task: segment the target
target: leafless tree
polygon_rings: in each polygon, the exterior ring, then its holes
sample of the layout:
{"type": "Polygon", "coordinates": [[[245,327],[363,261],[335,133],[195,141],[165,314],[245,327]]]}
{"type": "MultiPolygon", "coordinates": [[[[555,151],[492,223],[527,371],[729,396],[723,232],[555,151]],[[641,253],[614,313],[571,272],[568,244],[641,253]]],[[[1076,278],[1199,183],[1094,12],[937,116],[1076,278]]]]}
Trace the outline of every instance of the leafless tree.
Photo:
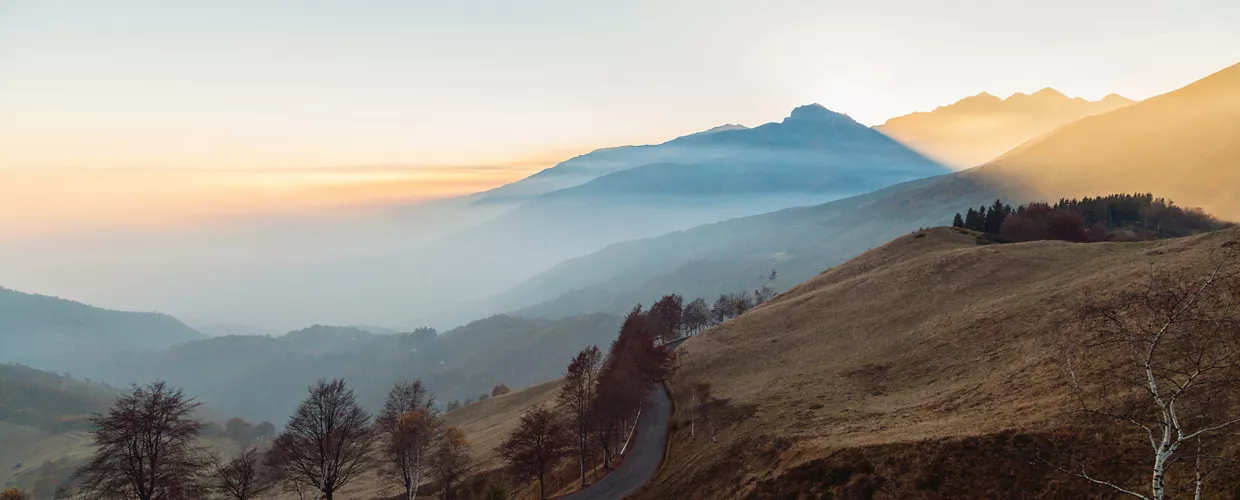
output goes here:
{"type": "Polygon", "coordinates": [[[272,476],[268,472],[262,460],[262,454],[254,447],[249,447],[227,462],[217,463],[213,475],[214,490],[230,499],[241,500],[251,500],[273,489],[277,485],[272,476]]]}
{"type": "Polygon", "coordinates": [[[695,437],[696,433],[696,424],[698,420],[703,420],[709,428],[711,435],[711,440],[715,441],[714,426],[709,417],[709,412],[710,404],[713,400],[710,383],[702,382],[692,384],[690,399],[690,422],[691,438],[695,437]]]}
{"type": "Polygon", "coordinates": [[[204,425],[191,415],[200,405],[178,389],[173,389],[160,380],[145,386],[133,386],[130,393],[119,398],[104,415],[93,418],[96,451],[92,459],[77,472],[83,495],[93,499],[176,500],[199,497],[202,493],[200,479],[210,464],[210,457],[197,443],[197,435],[204,425]]]}
{"type": "Polygon", "coordinates": [[[474,468],[469,450],[469,444],[461,430],[456,427],[447,427],[443,432],[440,438],[438,447],[432,456],[430,465],[442,483],[444,488],[443,500],[451,500],[453,484],[470,474],[474,468]]]}
{"type": "Polygon", "coordinates": [[[542,405],[538,405],[528,411],[520,418],[520,422],[499,448],[499,454],[520,476],[537,479],[539,483],[539,498],[545,498],[545,474],[572,448],[570,430],[558,414],[542,405]]]}
{"type": "Polygon", "coordinates": [[[558,399],[561,408],[565,409],[574,431],[579,463],[580,481],[583,488],[586,484],[586,475],[587,465],[586,460],[593,448],[589,442],[593,421],[591,413],[591,407],[595,397],[599,372],[602,362],[602,352],[595,346],[581,350],[568,365],[558,399]]]}
{"type": "Polygon", "coordinates": [[[1096,477],[1079,461],[1058,469],[1132,497],[1162,500],[1166,497],[1168,473],[1174,465],[1193,466],[1193,488],[1200,499],[1212,463],[1233,460],[1220,454],[1220,434],[1240,421],[1240,409],[1236,397],[1240,384],[1240,279],[1233,242],[1216,265],[1206,270],[1185,269],[1170,271],[1152,268],[1147,283],[1124,290],[1109,300],[1093,302],[1085,307],[1070,334],[1069,375],[1080,407],[1086,415],[1130,429],[1147,439],[1152,455],[1149,491],[1096,477]]]}
{"type": "Polygon", "coordinates": [[[352,390],[347,389],[342,380],[320,381],[309,389],[310,394],[287,424],[284,432],[272,443],[272,455],[277,458],[273,465],[283,470],[288,479],[311,485],[323,494],[327,500],[332,500],[334,493],[368,470],[373,464],[370,452],[373,434],[369,424],[370,417],[358,404],[352,390]]]}
{"type": "Polygon", "coordinates": [[[708,325],[710,320],[710,309],[703,298],[697,298],[686,305],[682,316],[684,324],[683,329],[686,333],[691,335],[700,332],[702,328],[708,325]]]}

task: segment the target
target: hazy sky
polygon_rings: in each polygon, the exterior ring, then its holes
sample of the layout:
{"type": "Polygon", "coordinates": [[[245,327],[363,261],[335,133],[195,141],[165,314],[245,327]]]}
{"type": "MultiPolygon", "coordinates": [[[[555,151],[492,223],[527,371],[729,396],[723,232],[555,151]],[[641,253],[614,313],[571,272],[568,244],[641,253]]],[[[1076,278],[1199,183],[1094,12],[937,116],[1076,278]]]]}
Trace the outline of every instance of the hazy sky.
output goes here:
{"type": "Polygon", "coordinates": [[[797,105],[816,101],[870,125],[914,110],[926,110],[984,90],[1000,96],[1052,86],[1067,94],[1094,99],[1112,92],[1139,99],[1171,90],[1240,60],[1240,1],[889,1],[885,2],[684,0],[636,1],[248,1],[0,0],[0,167],[19,168],[290,169],[326,166],[417,166],[425,171],[409,178],[438,190],[431,180],[455,166],[470,166],[470,188],[506,181],[566,157],[601,146],[658,141],[724,123],[758,124],[779,119],[797,105]],[[492,177],[478,173],[479,167],[496,169],[492,177]]]}

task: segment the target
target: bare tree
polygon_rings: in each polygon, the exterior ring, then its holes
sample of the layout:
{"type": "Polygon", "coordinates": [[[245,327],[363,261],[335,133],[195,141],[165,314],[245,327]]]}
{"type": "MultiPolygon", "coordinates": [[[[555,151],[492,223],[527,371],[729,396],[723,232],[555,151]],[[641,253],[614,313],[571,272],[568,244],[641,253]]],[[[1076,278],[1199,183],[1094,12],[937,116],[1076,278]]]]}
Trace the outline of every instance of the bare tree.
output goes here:
{"type": "Polygon", "coordinates": [[[578,353],[568,366],[558,398],[561,407],[567,411],[570,422],[574,428],[580,469],[580,481],[583,488],[586,484],[587,459],[592,449],[589,440],[592,429],[591,406],[595,397],[598,375],[602,361],[602,353],[595,345],[578,353]]]}
{"type": "Polygon", "coordinates": [[[696,424],[698,420],[703,420],[710,429],[712,443],[715,439],[713,422],[709,419],[709,408],[713,398],[710,385],[706,382],[699,382],[692,385],[690,405],[690,422],[691,438],[695,437],[696,431],[696,424]]]}
{"type": "Polygon", "coordinates": [[[443,500],[451,500],[453,484],[471,473],[473,469],[472,459],[469,450],[469,444],[461,430],[456,427],[447,427],[442,433],[438,447],[432,456],[430,465],[442,483],[444,488],[443,500]]]}
{"type": "Polygon", "coordinates": [[[77,477],[82,480],[81,489],[86,496],[97,499],[177,500],[201,495],[200,479],[210,464],[210,457],[197,443],[197,435],[204,425],[190,416],[201,405],[185,395],[181,390],[168,387],[162,380],[145,386],[133,386],[130,393],[119,398],[105,414],[93,417],[96,451],[90,462],[77,471],[77,477]]]}
{"type": "Polygon", "coordinates": [[[1235,395],[1240,386],[1240,284],[1234,252],[1228,252],[1221,263],[1206,271],[1183,270],[1169,271],[1151,270],[1147,284],[1123,291],[1108,301],[1092,303],[1083,310],[1070,336],[1076,349],[1070,350],[1068,366],[1073,388],[1083,413],[1137,432],[1148,441],[1152,453],[1151,474],[1148,493],[1091,475],[1084,463],[1076,462],[1056,468],[1132,497],[1162,500],[1166,497],[1168,473],[1174,465],[1193,465],[1193,488],[1200,499],[1211,464],[1232,458],[1221,456],[1220,434],[1240,421],[1235,395]]]}
{"type": "Polygon", "coordinates": [[[275,427],[271,422],[263,421],[255,427],[255,437],[262,442],[259,444],[264,444],[275,437],[275,427]]]}
{"type": "Polygon", "coordinates": [[[217,464],[213,474],[214,478],[214,490],[222,495],[234,500],[249,500],[257,497],[274,488],[276,483],[266,469],[261,459],[262,456],[256,447],[249,447],[229,461],[217,464]]]}
{"type": "Polygon", "coordinates": [[[685,306],[683,314],[683,330],[689,334],[696,334],[703,328],[709,324],[710,309],[703,298],[697,298],[685,306]]]}
{"type": "Polygon", "coordinates": [[[372,464],[370,450],[373,435],[369,423],[370,417],[358,404],[352,390],[347,389],[343,380],[321,381],[309,389],[309,395],[290,419],[284,431],[272,444],[273,456],[278,458],[274,465],[283,470],[289,479],[311,485],[331,500],[334,493],[369,469],[372,464]]]}
{"type": "Polygon", "coordinates": [[[519,475],[529,478],[536,478],[539,483],[539,498],[545,498],[545,474],[572,448],[570,430],[556,413],[540,404],[523,414],[518,425],[499,448],[499,454],[519,475]]]}
{"type": "Polygon", "coordinates": [[[493,387],[491,392],[491,396],[501,396],[510,393],[511,391],[507,385],[503,384],[498,384],[493,387]]]}

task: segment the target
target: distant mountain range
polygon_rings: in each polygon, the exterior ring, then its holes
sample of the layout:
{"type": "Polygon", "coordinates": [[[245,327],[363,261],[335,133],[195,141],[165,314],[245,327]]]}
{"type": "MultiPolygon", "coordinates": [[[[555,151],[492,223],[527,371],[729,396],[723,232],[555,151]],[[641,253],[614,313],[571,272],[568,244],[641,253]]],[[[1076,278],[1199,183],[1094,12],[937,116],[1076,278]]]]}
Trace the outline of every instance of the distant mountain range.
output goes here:
{"type": "Polygon", "coordinates": [[[935,160],[958,169],[974,167],[993,159],[1019,145],[1083,117],[1105,113],[1131,104],[1135,101],[1111,93],[1099,101],[1090,101],[1080,98],[1071,98],[1051,88],[1045,88],[1032,94],[1017,93],[1005,99],[983,92],[929,112],[918,112],[890,119],[876,129],[935,160]]]}
{"type": "Polygon", "coordinates": [[[202,334],[170,316],[157,313],[126,312],[103,309],[64,299],[0,288],[0,362],[15,362],[42,369],[90,376],[90,370],[111,356],[132,352],[160,350],[179,343],[204,338],[202,334]]]}
{"type": "MultiPolygon", "coordinates": [[[[339,313],[332,321],[402,324],[463,302],[502,291],[566,259],[587,254],[614,243],[658,235],[711,222],[851,196],[901,182],[946,173],[948,169],[912,151],[888,137],[847,117],[816,104],[796,108],[782,121],[751,128],[724,126],[657,145],[607,149],[578,157],[504,188],[480,195],[474,203],[531,195],[551,184],[581,183],[530,197],[514,209],[415,250],[372,258],[336,261],[311,271],[322,278],[314,285],[265,294],[254,301],[276,301],[325,314],[339,313]],[[433,284],[429,287],[408,286],[414,283],[433,284]]],[[[497,311],[469,311],[437,326],[461,324],[497,311]]]]}
{"type": "Polygon", "coordinates": [[[103,380],[118,384],[162,379],[185,390],[224,414],[275,422],[285,421],[304,397],[306,387],[321,378],[345,378],[366,408],[377,410],[394,382],[422,378],[442,404],[452,399],[476,398],[499,383],[518,388],[558,377],[571,357],[582,349],[594,345],[605,347],[617,336],[621,319],[616,315],[590,314],[552,321],[496,315],[435,336],[434,332],[375,334],[355,328],[316,325],[280,336],[223,336],[187,342],[160,351],[131,356],[102,373],[103,380]]]}
{"type": "Polygon", "coordinates": [[[1024,202],[1120,192],[1150,192],[1170,198],[1182,206],[1201,207],[1228,220],[1240,220],[1240,64],[1183,88],[1106,114],[1086,118],[1026,144],[983,166],[951,174],[912,181],[829,203],[724,221],[648,239],[620,243],[593,254],[564,262],[514,288],[473,305],[480,310],[510,310],[519,315],[555,317],[589,311],[621,311],[637,302],[648,303],[666,292],[711,298],[721,293],[751,290],[762,284],[771,269],[777,269],[784,287],[800,282],[899,235],[921,228],[949,224],[955,212],[989,203],[1000,197],[1014,205],[1024,202]]]}

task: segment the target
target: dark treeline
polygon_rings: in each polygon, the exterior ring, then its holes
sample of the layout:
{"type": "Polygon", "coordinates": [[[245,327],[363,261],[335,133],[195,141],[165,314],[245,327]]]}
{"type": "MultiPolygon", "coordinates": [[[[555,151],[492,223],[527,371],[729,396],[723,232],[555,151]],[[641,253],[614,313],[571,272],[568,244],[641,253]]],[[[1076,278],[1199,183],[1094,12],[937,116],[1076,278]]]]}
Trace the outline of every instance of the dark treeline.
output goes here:
{"type": "Polygon", "coordinates": [[[1013,208],[999,200],[989,207],[970,208],[965,214],[956,213],[952,226],[994,235],[999,241],[1016,242],[1047,240],[1059,240],[1075,242],[1132,241],[1179,237],[1230,227],[1230,223],[1222,222],[1199,209],[1177,207],[1172,201],[1146,194],[1115,194],[1096,198],[1062,199],[1053,205],[1037,202],[1013,208]]]}
{"type": "Polygon", "coordinates": [[[453,499],[454,487],[473,471],[468,442],[460,429],[444,425],[433,398],[420,380],[399,383],[391,388],[381,411],[373,418],[342,380],[322,380],[309,388],[307,396],[279,434],[269,422],[253,426],[240,419],[233,419],[221,430],[211,431],[211,426],[193,417],[202,405],[162,381],[134,387],[92,420],[96,454],[55,492],[55,499],[152,500],[228,499],[249,500],[277,490],[303,498],[330,498],[365,474],[376,472],[387,482],[402,489],[402,497],[412,499],[426,482],[436,486],[442,499],[453,499]],[[200,443],[199,437],[218,431],[240,443],[239,451],[229,456],[218,456],[200,443]]]}
{"type": "Polygon", "coordinates": [[[752,292],[745,292],[722,294],[710,306],[704,298],[694,299],[686,304],[683,297],[677,294],[666,295],[656,301],[647,314],[654,337],[666,342],[685,336],[696,334],[709,327],[739,316],[754,307],[772,299],[775,295],[774,288],[777,272],[773,269],[767,277],[768,283],[752,292]]]}

